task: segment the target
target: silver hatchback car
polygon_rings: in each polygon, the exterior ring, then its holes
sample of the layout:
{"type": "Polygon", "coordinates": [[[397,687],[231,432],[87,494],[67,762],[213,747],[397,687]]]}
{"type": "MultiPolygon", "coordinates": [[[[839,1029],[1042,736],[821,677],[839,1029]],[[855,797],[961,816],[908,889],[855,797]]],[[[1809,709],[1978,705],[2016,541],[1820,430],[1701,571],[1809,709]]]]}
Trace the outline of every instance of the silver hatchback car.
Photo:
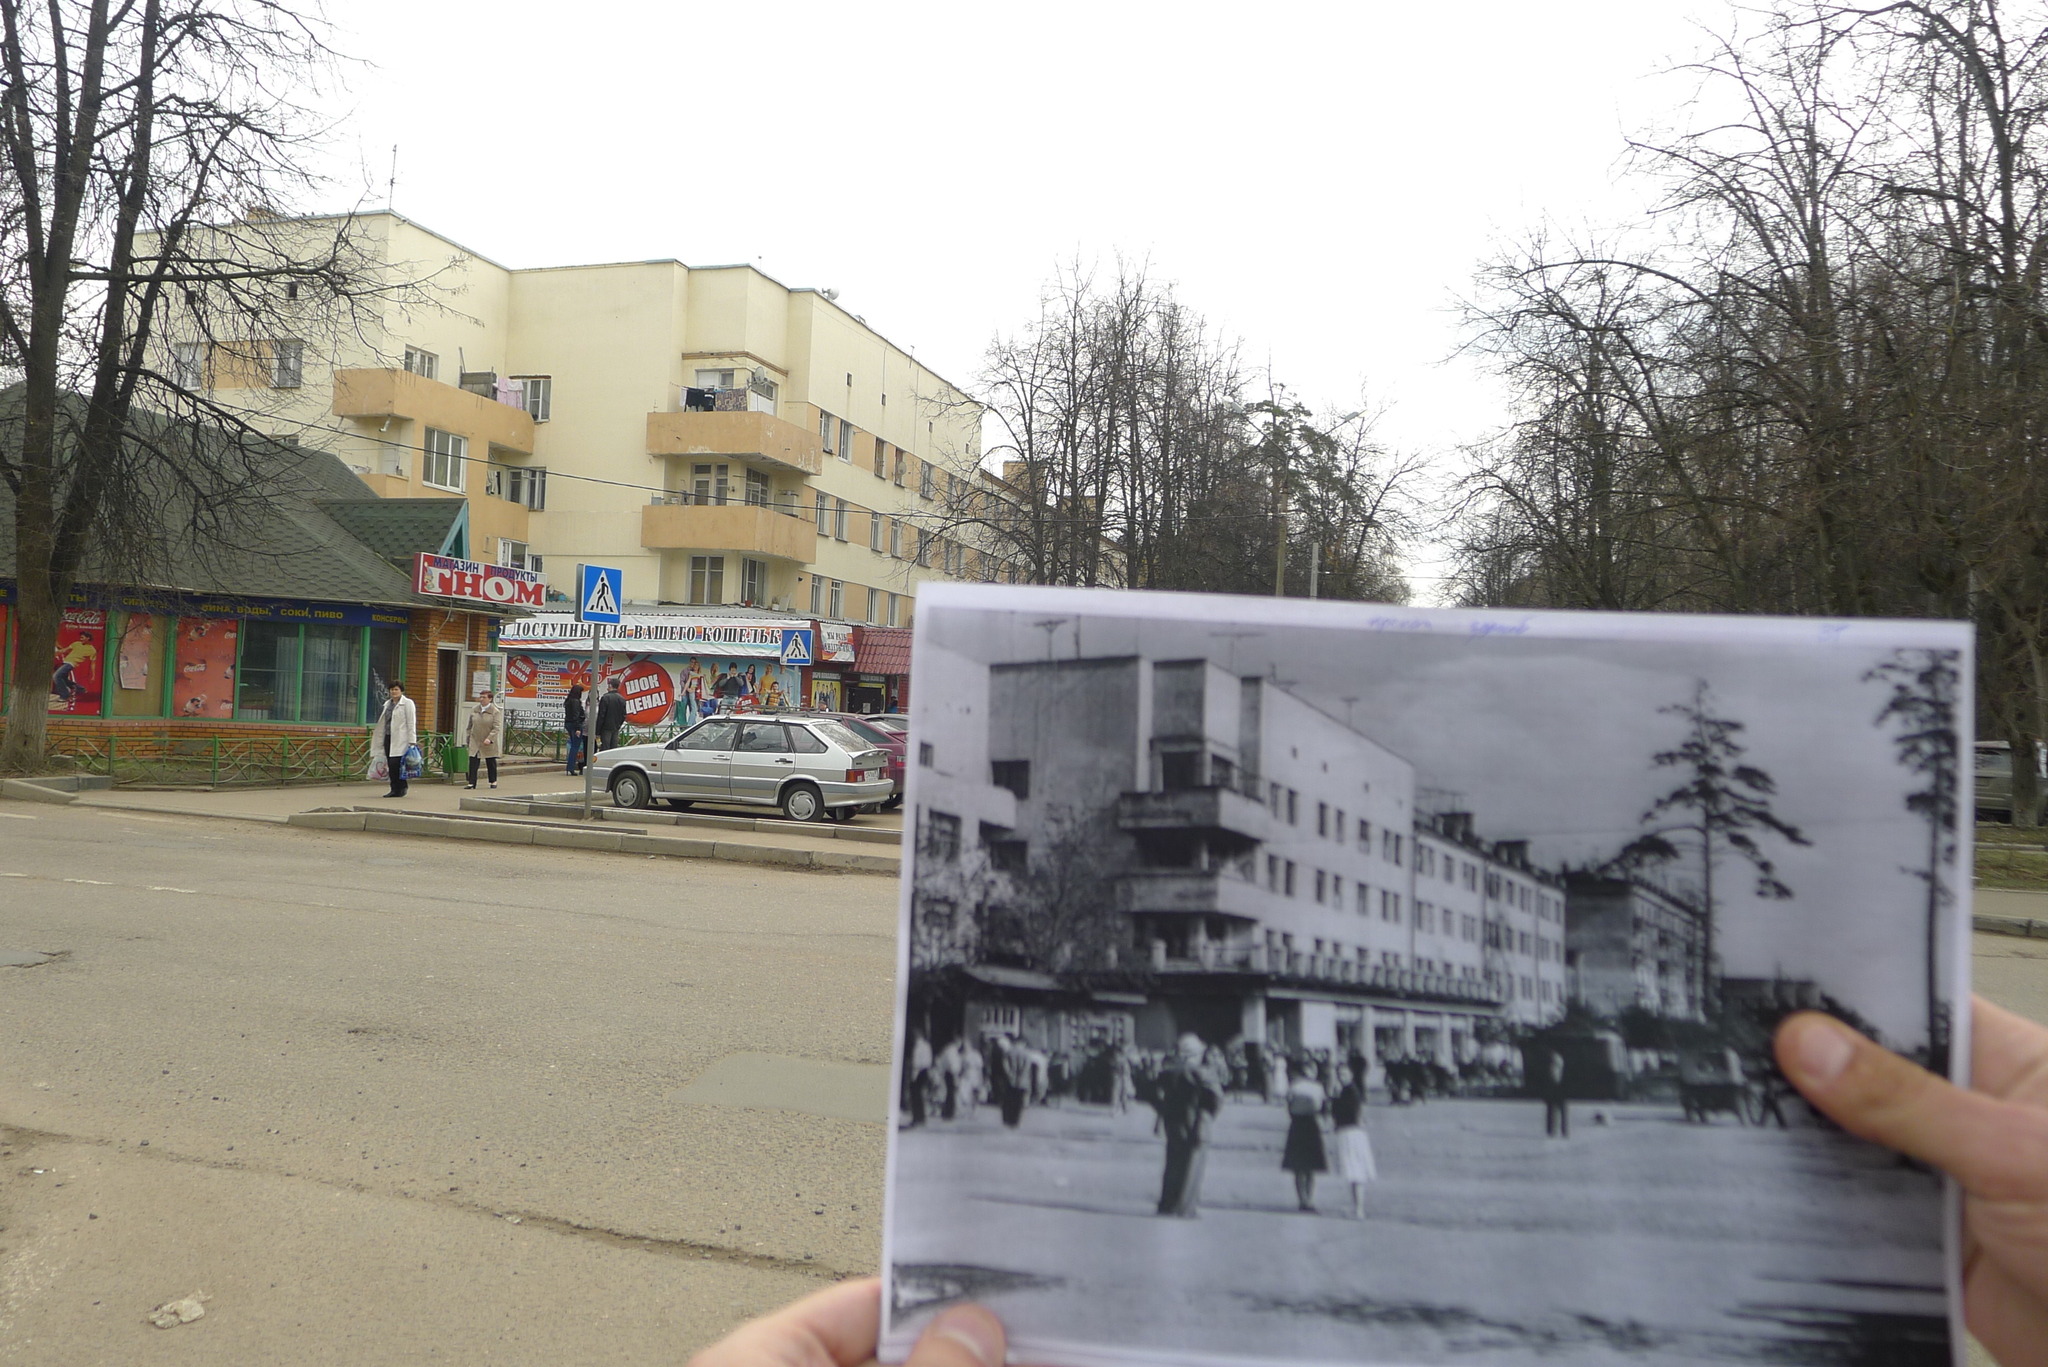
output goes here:
{"type": "Polygon", "coordinates": [[[778,806],[791,821],[848,820],[859,808],[884,803],[893,795],[885,751],[874,747],[839,722],[830,719],[746,715],[708,718],[666,743],[627,746],[601,752],[590,761],[594,779],[605,787],[618,807],[639,808],[658,798],[680,809],[696,803],[778,806]]]}

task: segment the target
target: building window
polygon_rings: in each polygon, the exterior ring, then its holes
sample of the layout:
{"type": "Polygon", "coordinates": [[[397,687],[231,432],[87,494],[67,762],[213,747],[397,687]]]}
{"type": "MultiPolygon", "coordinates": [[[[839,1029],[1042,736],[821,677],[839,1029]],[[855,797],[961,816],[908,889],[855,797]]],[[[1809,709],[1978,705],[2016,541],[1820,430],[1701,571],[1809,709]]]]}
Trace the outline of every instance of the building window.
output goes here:
{"type": "Polygon", "coordinates": [[[887,625],[893,627],[898,626],[899,606],[898,595],[892,591],[887,594],[887,625]]]}
{"type": "Polygon", "coordinates": [[[497,563],[504,566],[523,569],[527,569],[530,552],[527,543],[507,538],[499,538],[499,553],[497,563]]]}
{"type": "Polygon", "coordinates": [[[1327,895],[1327,875],[1323,870],[1317,869],[1315,876],[1315,901],[1319,904],[1324,903],[1327,895]]]}
{"type": "Polygon", "coordinates": [[[1345,811],[1341,808],[1335,809],[1331,834],[1331,838],[1341,843],[1349,827],[1345,811]]]}
{"type": "Polygon", "coordinates": [[[1328,832],[1329,808],[1326,803],[1318,802],[1317,807],[1317,838],[1327,838],[1328,832]]]}
{"type": "Polygon", "coordinates": [[[924,499],[932,499],[934,495],[934,467],[928,462],[920,462],[919,479],[919,496],[924,499]]]}
{"type": "Polygon", "coordinates": [[[819,490],[816,494],[816,504],[815,517],[817,534],[822,537],[831,535],[830,518],[830,500],[827,494],[819,490]]]}
{"type": "Polygon", "coordinates": [[[1291,860],[1286,860],[1283,867],[1283,894],[1290,897],[1296,896],[1296,886],[1297,864],[1291,860]]]}
{"type": "Polygon", "coordinates": [[[842,581],[834,579],[829,582],[827,616],[836,620],[843,618],[843,597],[844,585],[842,581]]]}
{"type": "Polygon", "coordinates": [[[888,553],[892,558],[902,559],[902,523],[892,520],[889,527],[888,538],[888,553]]]}
{"type": "Polygon", "coordinates": [[[929,742],[920,742],[918,749],[918,762],[920,767],[928,768],[933,767],[935,760],[934,746],[929,742]]]}
{"type": "Polygon", "coordinates": [[[692,468],[692,503],[707,506],[724,506],[728,500],[730,467],[724,464],[695,464],[692,468]]]}
{"type": "Polygon", "coordinates": [[[814,575],[811,579],[810,586],[809,612],[815,617],[823,612],[822,598],[824,581],[819,577],[814,575]]]}
{"type": "Polygon", "coordinates": [[[877,552],[882,551],[884,543],[884,516],[878,512],[870,512],[870,550],[877,552]]]}
{"type": "Polygon", "coordinates": [[[1369,820],[1361,818],[1358,823],[1357,832],[1357,842],[1358,848],[1370,854],[1372,844],[1372,827],[1369,820]]]}
{"type": "Polygon", "coordinates": [[[925,854],[944,862],[952,862],[957,859],[960,849],[960,820],[957,816],[932,810],[926,814],[925,833],[922,843],[925,854]]]}
{"type": "Polygon", "coordinates": [[[764,604],[767,599],[768,567],[764,561],[742,557],[741,571],[742,577],[742,601],[748,604],[758,606],[764,604]]]}
{"type": "Polygon", "coordinates": [[[746,493],[746,502],[749,506],[764,507],[769,505],[771,488],[768,476],[761,472],[749,469],[745,471],[746,493]]]}
{"type": "Polygon", "coordinates": [[[839,442],[837,454],[841,460],[850,463],[852,458],[854,441],[854,428],[850,422],[842,419],[839,422],[839,442]]]}
{"type": "Polygon", "coordinates": [[[535,422],[548,422],[551,417],[551,399],[552,381],[550,376],[539,375],[513,377],[523,388],[525,410],[535,422]]]}
{"type": "Polygon", "coordinates": [[[1372,890],[1367,884],[1361,882],[1355,885],[1356,912],[1361,915],[1369,915],[1371,911],[1370,902],[1372,890]]]}
{"type": "Polygon", "coordinates": [[[835,454],[833,445],[834,425],[834,417],[820,409],[819,438],[823,452],[827,454],[835,454]]]}
{"type": "Polygon", "coordinates": [[[887,475],[887,464],[886,460],[887,444],[883,439],[876,437],[874,444],[874,451],[872,469],[874,477],[878,479],[885,479],[887,475]]]}
{"type": "Polygon", "coordinates": [[[1027,760],[1000,760],[991,762],[991,781],[994,786],[1005,789],[1013,794],[1018,800],[1027,800],[1030,795],[1031,762],[1027,760]]]}
{"type": "Polygon", "coordinates": [[[906,466],[907,456],[903,449],[897,448],[894,453],[893,474],[893,483],[898,487],[904,487],[906,480],[906,466]]]}
{"type": "Polygon", "coordinates": [[[843,542],[848,539],[848,516],[849,506],[846,500],[842,498],[836,500],[836,506],[834,518],[833,534],[836,539],[843,542]]]}
{"type": "Polygon", "coordinates": [[[920,527],[915,533],[916,537],[915,564],[928,568],[930,564],[930,543],[932,539],[929,533],[920,527]]]}
{"type": "Polygon", "coordinates": [[[493,466],[487,468],[486,495],[505,499],[533,510],[545,509],[545,467],[493,466]]]}
{"type": "Polygon", "coordinates": [[[295,389],[300,387],[302,377],[303,341],[280,338],[272,343],[270,387],[282,389],[295,389]]]}
{"type": "Polygon", "coordinates": [[[438,378],[438,355],[408,345],[404,351],[403,370],[431,380],[438,378]]]}
{"type": "Polygon", "coordinates": [[[1286,805],[1288,822],[1292,825],[1299,824],[1298,817],[1299,795],[1297,790],[1288,789],[1286,805]]]}
{"type": "Polygon", "coordinates": [[[424,432],[422,474],[422,481],[430,486],[460,493],[463,487],[463,467],[466,460],[467,440],[461,436],[428,427],[424,432]]]}
{"type": "Polygon", "coordinates": [[[729,389],[735,387],[736,369],[699,369],[695,371],[696,387],[707,389],[729,389]]]}
{"type": "Polygon", "coordinates": [[[692,604],[719,604],[724,601],[723,590],[724,556],[691,556],[689,600],[692,604]]]}
{"type": "Polygon", "coordinates": [[[870,625],[881,626],[883,619],[883,590],[870,587],[867,591],[867,610],[865,621],[870,625]]]}
{"type": "Polygon", "coordinates": [[[171,347],[172,367],[172,383],[182,389],[194,392],[202,387],[204,375],[204,344],[195,342],[176,343],[171,347]]]}

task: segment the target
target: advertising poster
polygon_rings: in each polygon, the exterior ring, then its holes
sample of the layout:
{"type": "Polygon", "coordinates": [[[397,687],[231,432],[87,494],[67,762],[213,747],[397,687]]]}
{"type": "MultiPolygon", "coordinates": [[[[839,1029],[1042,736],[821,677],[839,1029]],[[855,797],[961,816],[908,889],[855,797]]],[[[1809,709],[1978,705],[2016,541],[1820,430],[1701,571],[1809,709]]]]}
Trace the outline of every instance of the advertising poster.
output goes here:
{"type": "Polygon", "coordinates": [[[147,690],[151,685],[151,665],[155,655],[158,637],[158,618],[148,615],[130,614],[124,624],[117,658],[118,688],[128,691],[147,690]]]}
{"type": "Polygon", "coordinates": [[[238,625],[234,620],[184,618],[177,625],[175,675],[172,694],[172,715],[179,717],[225,719],[234,716],[234,674],[237,655],[238,625]]]}
{"type": "Polygon", "coordinates": [[[107,615],[104,609],[66,609],[57,636],[49,709],[52,714],[98,717],[102,711],[107,615]]]}
{"type": "MultiPolygon", "coordinates": [[[[798,698],[798,670],[764,659],[728,659],[700,656],[675,657],[637,656],[607,652],[601,660],[600,684],[616,677],[627,700],[629,726],[650,727],[671,723],[687,727],[712,710],[787,708],[798,698]]],[[[505,695],[508,712],[518,727],[555,730],[562,726],[563,700],[572,684],[589,685],[589,657],[577,655],[511,653],[507,658],[505,695]]]]}

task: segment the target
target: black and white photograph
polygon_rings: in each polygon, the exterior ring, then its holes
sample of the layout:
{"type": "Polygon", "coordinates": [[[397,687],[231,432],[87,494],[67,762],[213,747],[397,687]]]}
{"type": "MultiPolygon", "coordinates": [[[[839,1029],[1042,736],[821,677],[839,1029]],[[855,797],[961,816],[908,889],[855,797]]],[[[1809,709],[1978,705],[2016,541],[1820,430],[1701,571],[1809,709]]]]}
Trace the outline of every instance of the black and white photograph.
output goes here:
{"type": "Polygon", "coordinates": [[[885,1238],[885,1359],[945,1307],[973,1299],[1003,1317],[1014,1360],[1045,1363],[1704,1364],[1912,1367],[1959,1362],[1951,1202],[1940,1174],[1842,1132],[1797,1096],[1773,1061],[1772,1030],[1795,1010],[1823,1010],[1940,1073],[1966,1052],[1970,850],[1960,837],[1964,741],[1973,734],[1971,633],[1961,623],[1438,610],[1305,601],[945,584],[921,595],[915,652],[895,1086],[885,1238]]]}

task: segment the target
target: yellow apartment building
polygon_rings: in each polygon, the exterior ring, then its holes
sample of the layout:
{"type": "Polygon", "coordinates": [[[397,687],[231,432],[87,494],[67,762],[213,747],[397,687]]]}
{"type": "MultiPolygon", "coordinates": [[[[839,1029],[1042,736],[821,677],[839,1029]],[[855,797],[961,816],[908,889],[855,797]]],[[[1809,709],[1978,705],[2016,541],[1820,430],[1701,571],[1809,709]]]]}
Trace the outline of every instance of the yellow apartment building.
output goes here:
{"type": "Polygon", "coordinates": [[[622,565],[629,604],[732,605],[875,625],[909,625],[915,584],[931,578],[1015,578],[965,530],[958,512],[978,495],[1009,498],[1007,487],[980,469],[981,407],[837,303],[831,291],[787,287],[749,265],[694,267],[672,260],[512,270],[393,213],[263,224],[264,232],[346,233],[361,254],[398,279],[427,279],[426,302],[384,301],[343,329],[308,311],[302,335],[165,340],[176,382],[243,409],[261,428],[332,449],[381,497],[466,499],[465,557],[540,570],[553,593],[569,593],[578,561],[622,565]]]}

